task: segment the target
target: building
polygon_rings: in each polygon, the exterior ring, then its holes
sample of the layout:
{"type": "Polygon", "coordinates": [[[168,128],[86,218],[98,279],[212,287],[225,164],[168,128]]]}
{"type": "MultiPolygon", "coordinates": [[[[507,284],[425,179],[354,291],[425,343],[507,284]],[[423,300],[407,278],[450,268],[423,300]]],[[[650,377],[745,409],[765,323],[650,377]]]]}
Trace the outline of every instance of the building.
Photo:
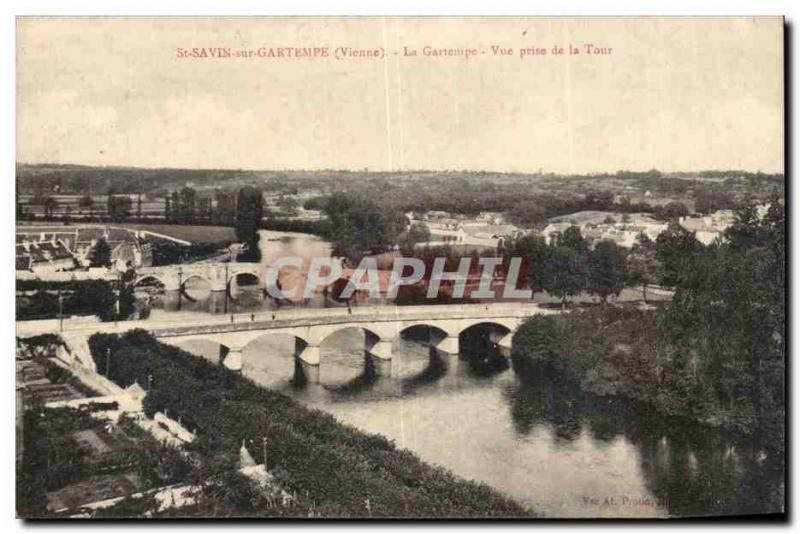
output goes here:
{"type": "Polygon", "coordinates": [[[77,267],[88,267],[90,263],[90,253],[100,239],[105,239],[111,250],[111,259],[115,267],[121,268],[130,266],[139,267],[152,265],[152,244],[141,232],[124,228],[99,225],[83,225],[79,226],[40,226],[18,227],[16,232],[17,252],[16,264],[17,270],[32,270],[35,265],[37,271],[71,270],[77,267]]]}
{"type": "Polygon", "coordinates": [[[680,217],[679,222],[681,227],[690,232],[694,233],[696,239],[704,245],[708,245],[721,238],[726,230],[735,222],[736,218],[735,213],[731,210],[718,210],[712,214],[700,217],[680,217]]]}
{"type": "Polygon", "coordinates": [[[602,240],[611,240],[621,247],[632,248],[638,241],[640,235],[646,235],[650,240],[654,240],[667,229],[668,225],[643,214],[629,214],[618,219],[607,214],[608,223],[604,218],[603,222],[595,222],[600,219],[588,220],[580,223],[565,221],[551,223],[540,233],[548,244],[552,244],[553,236],[563,234],[570,226],[577,226],[583,238],[592,246],[602,240]]]}
{"type": "Polygon", "coordinates": [[[24,240],[15,246],[15,264],[16,270],[27,270],[39,274],[49,273],[72,270],[77,266],[72,253],[63,241],[59,240],[53,236],[47,241],[32,241],[24,240]]]}

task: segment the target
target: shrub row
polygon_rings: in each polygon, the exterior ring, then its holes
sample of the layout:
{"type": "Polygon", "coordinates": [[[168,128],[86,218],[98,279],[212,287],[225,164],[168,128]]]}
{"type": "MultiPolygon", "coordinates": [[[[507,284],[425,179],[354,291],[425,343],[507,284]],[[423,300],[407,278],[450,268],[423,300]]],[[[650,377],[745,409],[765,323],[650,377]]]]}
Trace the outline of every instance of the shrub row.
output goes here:
{"type": "MultiPolygon", "coordinates": [[[[143,331],[131,331],[121,337],[95,334],[90,340],[90,346],[99,366],[104,366],[106,347],[111,349],[110,378],[124,387],[135,381],[151,386],[144,405],[148,413],[167,410],[199,435],[192,447],[201,454],[217,456],[223,462],[235,463],[236,453],[243,442],[253,444],[248,448],[258,462],[263,462],[262,439],[266,437],[267,465],[287,488],[313,504],[317,515],[336,517],[507,517],[531,516],[531,512],[487,486],[459,479],[444,469],[427,465],[410,452],[398,449],[384,437],[367,434],[337,421],[330,415],[303,406],[286,396],[260,387],[248,379],[175,348],[161,344],[143,331]]],[[[259,511],[243,509],[240,513],[251,514],[259,511]]]]}

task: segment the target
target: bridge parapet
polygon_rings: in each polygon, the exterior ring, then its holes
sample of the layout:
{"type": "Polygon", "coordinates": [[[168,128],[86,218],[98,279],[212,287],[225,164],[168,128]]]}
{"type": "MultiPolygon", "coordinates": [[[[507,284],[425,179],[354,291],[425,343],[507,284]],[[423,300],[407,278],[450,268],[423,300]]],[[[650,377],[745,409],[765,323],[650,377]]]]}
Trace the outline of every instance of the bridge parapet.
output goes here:
{"type": "MultiPolygon", "coordinates": [[[[495,324],[502,328],[490,333],[490,340],[506,354],[510,350],[512,336],[523,319],[529,315],[556,313],[531,303],[478,304],[413,306],[404,307],[380,306],[349,309],[342,308],[322,309],[297,309],[238,316],[214,316],[202,315],[162,320],[130,321],[81,325],[64,333],[71,338],[80,337],[84,339],[97,332],[120,333],[136,328],[145,329],[165,343],[179,346],[183,343],[196,340],[212,341],[229,349],[223,363],[231,370],[242,371],[242,353],[251,342],[266,335],[289,335],[295,338],[295,357],[309,382],[319,381],[320,344],[334,333],[350,327],[366,331],[365,351],[377,375],[391,373],[392,343],[405,330],[417,326],[425,326],[431,329],[430,345],[443,355],[457,355],[460,349],[459,336],[464,330],[482,323],[495,324]]],[[[17,322],[18,335],[22,337],[52,331],[52,325],[39,321],[17,322]]]]}

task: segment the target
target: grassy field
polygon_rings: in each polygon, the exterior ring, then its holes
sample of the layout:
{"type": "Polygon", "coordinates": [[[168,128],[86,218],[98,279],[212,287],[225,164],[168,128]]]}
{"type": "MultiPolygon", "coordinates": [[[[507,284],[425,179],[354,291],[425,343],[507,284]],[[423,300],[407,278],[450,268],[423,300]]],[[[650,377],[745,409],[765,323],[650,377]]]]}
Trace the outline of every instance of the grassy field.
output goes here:
{"type": "Polygon", "coordinates": [[[38,232],[66,232],[75,227],[96,227],[101,228],[105,226],[135,230],[146,230],[197,243],[214,243],[223,244],[236,241],[235,230],[231,227],[221,226],[162,224],[127,222],[111,223],[59,223],[39,221],[24,221],[16,225],[17,231],[28,230],[34,230],[38,232]]]}
{"type": "Polygon", "coordinates": [[[233,227],[215,226],[198,226],[166,224],[119,223],[119,226],[133,229],[148,230],[154,232],[163,234],[195,243],[217,243],[222,244],[236,241],[236,236],[233,227]]]}
{"type": "MultiPolygon", "coordinates": [[[[535,516],[534,512],[523,507],[486,485],[462,479],[447,470],[424,463],[415,454],[400,448],[382,436],[362,432],[321,411],[307,408],[285,395],[260,387],[250,380],[176,348],[162,344],[143,331],[130,331],[122,336],[94,335],[89,342],[93,357],[103,366],[108,356],[114,379],[120,385],[153,378],[145,402],[145,413],[168,410],[171,415],[180,417],[186,427],[196,430],[196,438],[190,449],[216,466],[215,474],[238,468],[238,449],[248,442],[256,462],[266,462],[274,480],[297,499],[297,506],[290,512],[300,517],[381,518],[510,518],[535,516]]],[[[238,499],[229,515],[243,517],[269,517],[279,512],[247,499],[238,499]]],[[[186,514],[210,515],[196,510],[186,514]]],[[[218,495],[212,499],[221,504],[218,495]]]]}

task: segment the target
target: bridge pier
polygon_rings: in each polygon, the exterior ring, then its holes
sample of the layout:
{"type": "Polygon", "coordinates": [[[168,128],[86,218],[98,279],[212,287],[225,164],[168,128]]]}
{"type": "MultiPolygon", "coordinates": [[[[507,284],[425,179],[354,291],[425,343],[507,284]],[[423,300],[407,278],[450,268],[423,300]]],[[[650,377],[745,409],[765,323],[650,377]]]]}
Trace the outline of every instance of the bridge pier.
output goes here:
{"type": "Polygon", "coordinates": [[[212,313],[223,313],[227,312],[227,291],[224,289],[220,290],[216,289],[211,289],[209,296],[209,311],[212,313]]]}
{"type": "Polygon", "coordinates": [[[295,347],[296,360],[299,365],[299,369],[302,373],[306,383],[313,384],[319,384],[320,380],[320,347],[317,345],[308,345],[297,339],[295,347]]]}
{"type": "Polygon", "coordinates": [[[441,354],[449,355],[453,355],[457,356],[460,351],[459,335],[449,335],[436,344],[435,349],[441,354]]]}
{"type": "Polygon", "coordinates": [[[458,335],[448,335],[436,344],[432,344],[432,348],[436,356],[444,366],[445,370],[443,377],[444,381],[453,383],[458,381],[460,365],[459,353],[460,351],[460,343],[458,335]]]}
{"type": "Polygon", "coordinates": [[[496,347],[500,354],[506,358],[511,358],[511,353],[513,336],[513,332],[510,332],[504,335],[504,334],[493,332],[490,336],[490,340],[496,347]]]}
{"type": "Polygon", "coordinates": [[[168,311],[176,311],[180,309],[180,301],[181,297],[180,293],[180,289],[165,289],[164,294],[164,309],[168,311]]]}
{"type": "Polygon", "coordinates": [[[243,364],[242,353],[242,348],[230,348],[228,352],[223,361],[223,365],[231,371],[240,372],[242,371],[243,364]]]}
{"type": "MultiPolygon", "coordinates": [[[[376,341],[366,348],[366,356],[370,359],[370,363],[376,376],[383,377],[390,377],[392,372],[392,344],[393,340],[389,339],[381,339],[376,341]]],[[[368,345],[370,344],[368,339],[368,345]]]]}

